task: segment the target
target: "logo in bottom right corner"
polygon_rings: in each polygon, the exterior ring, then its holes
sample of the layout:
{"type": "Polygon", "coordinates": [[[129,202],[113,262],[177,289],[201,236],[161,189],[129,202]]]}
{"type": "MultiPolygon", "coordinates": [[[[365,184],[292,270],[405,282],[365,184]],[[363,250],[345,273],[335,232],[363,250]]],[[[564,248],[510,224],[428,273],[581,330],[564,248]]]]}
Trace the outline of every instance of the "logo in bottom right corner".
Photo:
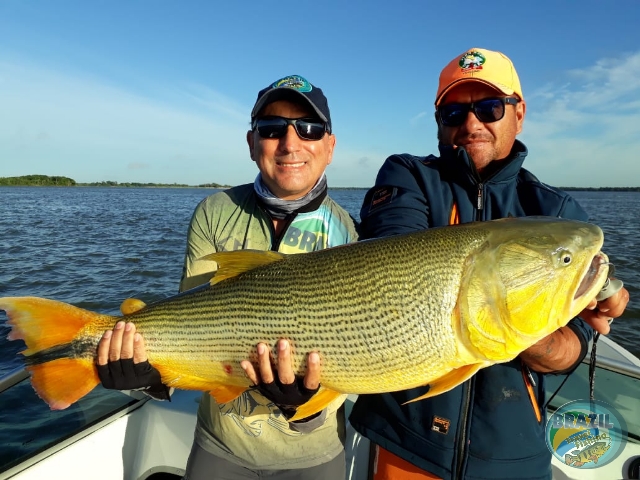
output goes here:
{"type": "Polygon", "coordinates": [[[547,445],[553,455],[563,463],[572,467],[582,469],[592,469],[606,465],[614,460],[624,449],[627,437],[627,428],[625,420],[615,408],[605,402],[597,400],[577,400],[566,403],[556,410],[549,418],[546,425],[546,439],[547,445]]]}

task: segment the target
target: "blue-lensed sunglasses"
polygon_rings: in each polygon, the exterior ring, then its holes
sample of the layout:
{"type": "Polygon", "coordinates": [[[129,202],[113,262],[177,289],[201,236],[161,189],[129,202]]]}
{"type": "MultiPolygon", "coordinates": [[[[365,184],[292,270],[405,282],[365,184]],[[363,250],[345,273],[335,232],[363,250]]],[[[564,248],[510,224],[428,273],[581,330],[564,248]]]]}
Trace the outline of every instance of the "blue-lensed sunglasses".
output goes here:
{"type": "Polygon", "coordinates": [[[322,139],[326,132],[330,133],[327,124],[319,120],[308,118],[302,118],[294,119],[277,116],[266,116],[252,119],[252,130],[256,130],[261,138],[274,138],[278,139],[285,136],[289,125],[293,125],[298,136],[302,139],[316,141],[322,139]]]}
{"type": "Polygon", "coordinates": [[[490,123],[498,121],[504,117],[506,104],[516,105],[520,101],[516,98],[510,97],[499,97],[497,98],[489,98],[471,103],[453,103],[442,105],[438,108],[436,113],[437,121],[443,126],[454,127],[462,125],[465,121],[468,115],[469,111],[473,111],[478,120],[484,123],[490,123]]]}

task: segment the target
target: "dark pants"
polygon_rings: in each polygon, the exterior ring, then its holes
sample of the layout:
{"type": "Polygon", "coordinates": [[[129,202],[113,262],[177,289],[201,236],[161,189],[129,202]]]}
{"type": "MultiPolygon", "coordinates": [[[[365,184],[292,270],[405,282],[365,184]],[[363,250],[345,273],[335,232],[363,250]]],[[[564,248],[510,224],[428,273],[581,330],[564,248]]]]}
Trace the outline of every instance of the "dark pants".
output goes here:
{"type": "Polygon", "coordinates": [[[194,442],[188,461],[185,475],[182,480],[255,480],[259,479],[282,480],[341,480],[345,478],[346,463],[344,450],[337,456],[329,462],[317,466],[301,469],[271,470],[255,470],[240,466],[209,453],[194,442]]]}

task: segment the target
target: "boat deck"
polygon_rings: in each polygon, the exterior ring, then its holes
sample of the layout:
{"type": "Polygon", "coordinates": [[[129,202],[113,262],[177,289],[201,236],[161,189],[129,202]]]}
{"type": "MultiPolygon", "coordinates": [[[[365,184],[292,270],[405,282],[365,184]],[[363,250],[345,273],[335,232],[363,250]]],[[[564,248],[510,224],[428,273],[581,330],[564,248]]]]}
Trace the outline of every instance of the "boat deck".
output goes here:
{"type": "MultiPolygon", "coordinates": [[[[111,480],[167,480],[178,479],[182,476],[192,443],[200,392],[176,391],[171,402],[158,402],[136,392],[126,395],[118,392],[106,391],[99,387],[76,406],[61,412],[52,412],[43,407],[42,413],[46,418],[39,420],[53,436],[51,441],[29,441],[24,444],[20,454],[0,463],[0,479],[29,480],[48,478],[111,480]]],[[[628,422],[629,436],[624,452],[607,466],[589,470],[577,469],[553,460],[554,480],[581,479],[628,478],[629,464],[640,455],[640,360],[605,337],[598,342],[598,366],[595,383],[595,398],[613,404],[628,422]]],[[[347,436],[348,480],[368,480],[369,441],[357,434],[347,423],[347,436]]],[[[562,387],[549,406],[549,413],[573,399],[589,399],[588,366],[584,362],[562,387]]],[[[0,411],[16,404],[15,399],[25,395],[34,395],[25,373],[20,371],[0,381],[0,411]]],[[[548,389],[550,395],[560,384],[564,376],[550,378],[548,389]]],[[[348,413],[357,396],[350,396],[346,405],[348,413]]],[[[43,430],[33,432],[42,434],[43,430]]]]}

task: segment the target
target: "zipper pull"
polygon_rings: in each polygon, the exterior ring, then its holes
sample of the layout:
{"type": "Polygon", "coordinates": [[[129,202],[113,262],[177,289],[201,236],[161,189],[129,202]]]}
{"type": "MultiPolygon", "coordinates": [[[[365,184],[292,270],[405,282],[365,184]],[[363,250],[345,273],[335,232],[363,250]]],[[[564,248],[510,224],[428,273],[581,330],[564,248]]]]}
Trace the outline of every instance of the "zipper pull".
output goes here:
{"type": "Polygon", "coordinates": [[[482,211],[483,207],[483,183],[479,183],[478,186],[477,205],[477,209],[482,211]]]}
{"type": "Polygon", "coordinates": [[[535,388],[537,385],[535,381],[532,373],[528,366],[525,364],[523,364],[524,369],[531,386],[535,388]]]}
{"type": "Polygon", "coordinates": [[[522,366],[522,372],[523,378],[527,392],[529,396],[538,423],[542,422],[542,417],[541,410],[538,403],[534,390],[536,383],[533,375],[531,371],[527,365],[523,362],[521,362],[522,366]]]}

